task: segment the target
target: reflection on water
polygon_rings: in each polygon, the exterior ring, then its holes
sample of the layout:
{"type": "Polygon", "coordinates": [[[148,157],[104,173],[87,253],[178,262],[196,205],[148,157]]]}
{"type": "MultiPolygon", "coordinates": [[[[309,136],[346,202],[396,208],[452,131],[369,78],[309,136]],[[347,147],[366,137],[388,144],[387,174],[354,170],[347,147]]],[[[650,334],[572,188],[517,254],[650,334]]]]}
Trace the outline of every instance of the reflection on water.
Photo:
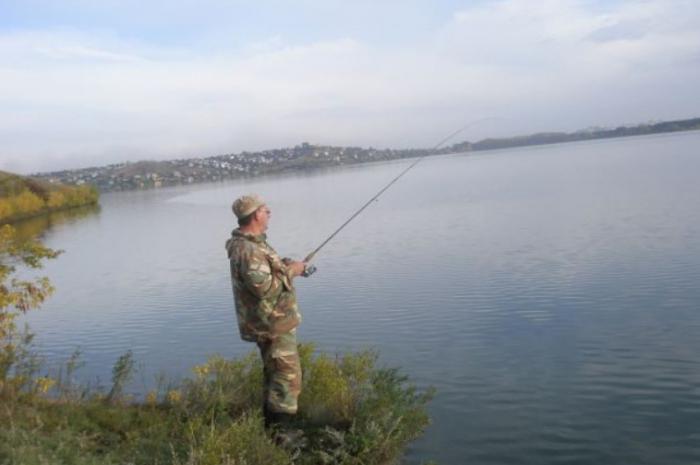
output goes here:
{"type": "Polygon", "coordinates": [[[72,224],[86,217],[98,215],[102,208],[98,205],[88,205],[80,207],[57,211],[34,217],[17,222],[12,225],[16,230],[18,238],[38,238],[43,236],[45,232],[57,226],[72,224]]]}
{"type": "MultiPolygon", "coordinates": [[[[430,407],[434,424],[409,450],[407,463],[433,459],[444,464],[700,464],[700,182],[700,133],[692,133],[538,147],[426,159],[353,222],[317,256],[318,273],[297,285],[304,320],[299,335],[329,353],[375,347],[386,364],[399,367],[421,386],[435,385],[438,393],[430,407]]],[[[150,191],[103,195],[101,214],[54,226],[44,235],[48,246],[66,251],[45,269],[58,289],[42,310],[27,316],[41,349],[50,360],[66,360],[78,345],[85,357],[84,378],[108,380],[114,360],[129,348],[143,364],[135,389],[145,389],[159,370],[179,376],[214,352],[237,357],[253,348],[238,339],[224,244],[235,222],[229,206],[234,198],[249,191],[264,194],[273,212],[269,234],[272,245],[283,255],[303,258],[406,165],[406,161],[328,171],[150,191]]]]}

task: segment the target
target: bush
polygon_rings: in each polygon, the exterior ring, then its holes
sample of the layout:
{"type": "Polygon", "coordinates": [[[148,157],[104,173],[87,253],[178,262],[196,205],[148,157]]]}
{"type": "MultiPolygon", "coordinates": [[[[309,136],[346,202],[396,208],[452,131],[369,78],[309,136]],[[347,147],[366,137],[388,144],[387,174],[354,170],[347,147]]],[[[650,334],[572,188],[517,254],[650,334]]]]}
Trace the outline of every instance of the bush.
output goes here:
{"type": "MultiPolygon", "coordinates": [[[[82,387],[80,396],[63,394],[77,389],[60,377],[41,376],[26,384],[22,395],[4,399],[9,407],[0,411],[0,463],[73,463],[110,464],[115,463],[193,465],[226,464],[382,464],[396,462],[407,443],[417,437],[429,422],[425,411],[432,392],[418,393],[397,370],[377,367],[377,353],[366,351],[333,357],[315,353],[313,345],[300,345],[305,377],[297,426],[305,432],[305,442],[293,450],[278,446],[264,428],[260,410],[262,368],[256,351],[233,361],[216,356],[193,369],[194,375],[177,385],[162,385],[137,402],[123,393],[124,383],[131,375],[134,363],[130,352],[119,358],[113,370],[113,385],[108,394],[82,387]]],[[[74,369],[77,360],[72,356],[67,373],[74,369]]]]}
{"type": "Polygon", "coordinates": [[[14,212],[19,212],[23,215],[29,216],[35,214],[44,208],[44,201],[39,196],[28,190],[27,190],[16,196],[11,198],[13,205],[14,212]]]}
{"type": "Polygon", "coordinates": [[[9,223],[36,216],[43,213],[52,212],[81,206],[96,205],[99,199],[99,193],[95,187],[86,185],[78,186],[51,185],[47,183],[43,183],[36,180],[6,173],[0,171],[0,223],[9,223]]]}

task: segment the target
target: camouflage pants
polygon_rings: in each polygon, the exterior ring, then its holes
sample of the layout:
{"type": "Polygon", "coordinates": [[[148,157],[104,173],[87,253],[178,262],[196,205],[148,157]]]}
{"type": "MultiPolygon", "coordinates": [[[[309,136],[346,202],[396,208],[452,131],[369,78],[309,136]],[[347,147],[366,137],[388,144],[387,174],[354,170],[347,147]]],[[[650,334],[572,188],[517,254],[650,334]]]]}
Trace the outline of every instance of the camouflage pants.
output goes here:
{"type": "Polygon", "coordinates": [[[263,364],[264,380],[263,393],[265,406],[271,412],[295,414],[297,410],[297,403],[301,388],[302,375],[299,355],[297,350],[296,331],[277,336],[274,340],[257,343],[261,353],[263,364]]]}

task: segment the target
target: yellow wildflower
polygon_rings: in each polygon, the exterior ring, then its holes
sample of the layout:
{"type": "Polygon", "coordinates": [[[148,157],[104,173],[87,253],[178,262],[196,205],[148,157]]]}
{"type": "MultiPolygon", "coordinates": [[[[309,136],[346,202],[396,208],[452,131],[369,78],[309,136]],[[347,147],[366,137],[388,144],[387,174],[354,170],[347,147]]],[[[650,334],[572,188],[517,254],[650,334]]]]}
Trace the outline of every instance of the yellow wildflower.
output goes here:
{"type": "Polygon", "coordinates": [[[47,392],[56,384],[56,380],[48,377],[41,377],[36,380],[36,384],[37,392],[42,393],[42,394],[47,392]]]}
{"type": "Polygon", "coordinates": [[[210,371],[210,367],[207,363],[202,365],[198,365],[193,368],[193,371],[198,377],[203,378],[207,376],[210,371]]]}
{"type": "Polygon", "coordinates": [[[150,406],[154,406],[157,402],[157,392],[154,390],[152,390],[147,393],[146,398],[146,404],[150,406]]]}
{"type": "Polygon", "coordinates": [[[181,394],[179,390],[170,390],[167,394],[167,399],[169,403],[174,404],[179,403],[181,400],[181,394]]]}

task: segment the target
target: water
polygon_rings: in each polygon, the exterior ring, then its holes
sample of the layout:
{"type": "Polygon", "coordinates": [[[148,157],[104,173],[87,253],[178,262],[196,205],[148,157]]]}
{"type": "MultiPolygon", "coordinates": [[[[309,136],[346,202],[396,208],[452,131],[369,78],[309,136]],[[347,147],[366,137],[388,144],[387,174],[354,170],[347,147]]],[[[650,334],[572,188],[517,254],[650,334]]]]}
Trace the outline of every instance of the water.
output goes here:
{"type": "MultiPolygon", "coordinates": [[[[329,244],[317,258],[318,274],[297,284],[304,319],[299,336],[329,353],[373,347],[380,351],[382,364],[401,367],[420,387],[435,386],[438,394],[429,408],[434,424],[407,452],[407,464],[435,458],[439,463],[518,464],[679,464],[700,462],[700,185],[699,132],[427,158],[329,244]]],[[[83,378],[108,381],[113,361],[130,348],[142,365],[137,385],[146,387],[157,370],[178,377],[214,352],[234,357],[252,349],[237,337],[224,243],[235,223],[229,207],[235,196],[252,191],[264,195],[271,208],[270,242],[284,255],[303,257],[406,165],[405,161],[298,175],[103,196],[101,211],[70,222],[57,222],[44,234],[47,244],[67,252],[45,268],[58,290],[45,307],[27,317],[48,360],[65,360],[77,346],[84,354],[83,378]]]]}

